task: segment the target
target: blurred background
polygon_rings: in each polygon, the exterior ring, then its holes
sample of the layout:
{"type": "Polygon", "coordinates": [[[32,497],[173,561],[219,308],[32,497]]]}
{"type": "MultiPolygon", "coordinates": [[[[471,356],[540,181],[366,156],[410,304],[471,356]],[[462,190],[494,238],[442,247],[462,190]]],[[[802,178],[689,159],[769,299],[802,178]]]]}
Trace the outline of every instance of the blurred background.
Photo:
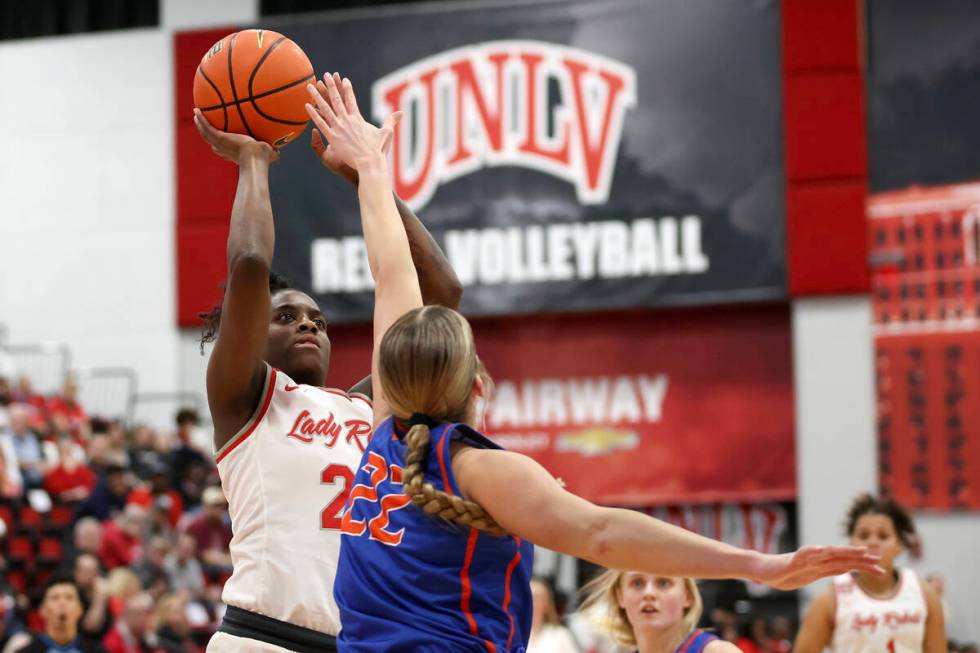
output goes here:
{"type": "MultiPolygon", "coordinates": [[[[121,619],[179,651],[200,650],[221,618],[220,589],[230,570],[227,517],[213,462],[198,314],[219,302],[236,168],[212,155],[192,126],[192,78],[203,53],[229,32],[253,26],[279,31],[304,48],[318,73],[337,70],[352,79],[362,111],[378,121],[393,110],[406,111],[392,161],[396,190],[435,234],[465,286],[463,305],[497,389],[487,427],[503,445],[535,457],[575,492],[593,501],[637,509],[733,544],[775,553],[811,543],[843,543],[842,514],[859,491],[883,492],[914,509],[922,547],[904,561],[944,589],[948,634],[958,642],[980,641],[975,602],[980,598],[980,127],[980,4],[966,0],[581,0],[410,2],[250,0],[39,0],[0,7],[0,351],[0,517],[3,523],[0,641],[38,624],[37,592],[51,572],[68,571],[83,585],[87,633],[103,636],[121,619]]],[[[371,288],[353,188],[315,163],[306,129],[272,169],[277,270],[317,298],[331,322],[331,387],[346,388],[369,371],[371,288]]],[[[788,651],[803,607],[825,584],[787,594],[740,582],[703,583],[706,624],[747,651],[788,651]]],[[[583,651],[607,650],[576,618],[577,590],[595,571],[576,560],[541,551],[535,565],[583,651]]]]}

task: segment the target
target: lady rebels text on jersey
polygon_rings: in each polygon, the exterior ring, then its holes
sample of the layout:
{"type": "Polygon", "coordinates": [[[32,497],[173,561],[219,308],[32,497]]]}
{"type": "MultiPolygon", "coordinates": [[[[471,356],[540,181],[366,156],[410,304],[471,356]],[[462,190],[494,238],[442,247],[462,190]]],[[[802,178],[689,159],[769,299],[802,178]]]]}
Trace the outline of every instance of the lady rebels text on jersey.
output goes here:
{"type": "Polygon", "coordinates": [[[247,424],[216,454],[217,467],[228,502],[234,532],[230,547],[234,570],[222,593],[224,603],[335,636],[340,628],[339,614],[333,598],[333,586],[340,547],[340,522],[345,502],[371,433],[372,405],[366,397],[308,385],[297,385],[284,372],[268,367],[260,404],[247,424]]]}
{"type": "Polygon", "coordinates": [[[921,653],[924,643],[927,608],[920,581],[916,573],[908,569],[900,569],[899,588],[893,597],[886,599],[876,599],[866,594],[859,586],[851,574],[845,574],[835,577],[833,582],[836,602],[835,625],[831,649],[836,653],[921,653]]]}

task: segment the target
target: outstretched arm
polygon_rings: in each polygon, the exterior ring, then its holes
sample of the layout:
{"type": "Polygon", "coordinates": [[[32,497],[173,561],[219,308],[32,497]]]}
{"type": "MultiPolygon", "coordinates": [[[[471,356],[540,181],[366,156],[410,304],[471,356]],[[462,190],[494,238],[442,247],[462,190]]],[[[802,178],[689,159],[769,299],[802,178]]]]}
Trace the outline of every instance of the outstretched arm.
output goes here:
{"type": "Polygon", "coordinates": [[[481,505],[503,529],[536,544],[611,568],[635,570],[665,575],[701,578],[740,578],[766,583],[781,590],[800,587],[821,577],[846,571],[853,568],[874,571],[879,559],[856,547],[807,547],[793,554],[767,555],[731,546],[693,533],[634,511],[600,507],[564,490],[546,470],[530,458],[513,452],[461,447],[453,455],[452,466],[464,495],[481,505]]]}
{"type": "Polygon", "coordinates": [[[326,100],[312,84],[307,86],[313,105],[307,104],[307,110],[320,133],[324,135],[342,160],[357,171],[359,178],[358,192],[363,232],[371,271],[375,282],[374,343],[372,362],[372,387],[375,425],[390,414],[381,389],[376,367],[380,342],[390,325],[405,313],[422,305],[421,292],[412,261],[407,236],[398,214],[390,184],[386,154],[392,134],[392,129],[400,114],[390,117],[380,129],[366,122],[360,115],[350,81],[345,79],[339,89],[331,76],[325,76],[326,100]]]}
{"type": "MultiPolygon", "coordinates": [[[[427,305],[440,305],[456,309],[459,305],[463,289],[452,267],[441,248],[418,217],[397,195],[393,195],[396,207],[406,233],[413,262],[418,277],[423,303],[427,305]]],[[[336,151],[322,136],[318,128],[313,128],[311,138],[311,148],[325,167],[358,188],[359,179],[357,170],[347,164],[338,156],[336,151]]],[[[316,87],[323,99],[328,100],[326,83],[318,80],[316,87]]],[[[330,77],[337,88],[341,88],[343,83],[339,74],[324,75],[324,80],[330,77]]]]}
{"type": "Polygon", "coordinates": [[[199,111],[195,110],[194,124],[215,153],[239,166],[239,179],[232,212],[227,248],[228,274],[217,337],[207,370],[208,401],[215,428],[215,449],[220,449],[248,420],[259,400],[265,372],[263,357],[271,312],[269,279],[274,247],[274,229],[268,179],[269,164],[278,158],[278,153],[270,146],[244,135],[227,133],[214,129],[199,111]]]}

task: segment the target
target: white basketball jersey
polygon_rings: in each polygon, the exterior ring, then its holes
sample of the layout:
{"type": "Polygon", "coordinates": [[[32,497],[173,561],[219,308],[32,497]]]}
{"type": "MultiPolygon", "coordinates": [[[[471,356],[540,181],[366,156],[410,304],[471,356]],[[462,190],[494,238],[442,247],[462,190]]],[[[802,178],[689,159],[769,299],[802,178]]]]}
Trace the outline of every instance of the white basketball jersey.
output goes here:
{"type": "Polygon", "coordinates": [[[228,502],[233,531],[230,549],[234,569],[221,594],[224,603],[333,635],[340,630],[339,613],[333,597],[333,587],[340,547],[340,520],[347,495],[371,433],[372,407],[367,397],[306,385],[296,385],[285,373],[268,367],[259,407],[242,429],[216,455],[217,466],[228,502]]]}
{"type": "Polygon", "coordinates": [[[836,599],[836,613],[832,647],[833,653],[919,653],[923,652],[927,606],[917,573],[908,569],[900,569],[898,590],[891,599],[877,599],[869,596],[860,588],[852,575],[848,573],[835,577],[833,582],[836,599]]]}

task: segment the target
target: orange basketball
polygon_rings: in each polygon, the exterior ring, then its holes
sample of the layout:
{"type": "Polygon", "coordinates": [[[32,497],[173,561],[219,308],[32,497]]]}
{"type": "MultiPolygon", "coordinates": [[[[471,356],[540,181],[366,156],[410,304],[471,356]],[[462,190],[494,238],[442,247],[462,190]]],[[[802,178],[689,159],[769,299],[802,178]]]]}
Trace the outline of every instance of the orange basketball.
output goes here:
{"type": "Polygon", "coordinates": [[[200,109],[211,125],[223,131],[246,134],[277,147],[284,145],[301,133],[309,119],[304,107],[309,97],[305,86],[316,79],[309,57],[293,41],[274,31],[258,29],[249,29],[228,35],[213,45],[203,57],[195,75],[193,93],[195,106],[200,109]]]}

